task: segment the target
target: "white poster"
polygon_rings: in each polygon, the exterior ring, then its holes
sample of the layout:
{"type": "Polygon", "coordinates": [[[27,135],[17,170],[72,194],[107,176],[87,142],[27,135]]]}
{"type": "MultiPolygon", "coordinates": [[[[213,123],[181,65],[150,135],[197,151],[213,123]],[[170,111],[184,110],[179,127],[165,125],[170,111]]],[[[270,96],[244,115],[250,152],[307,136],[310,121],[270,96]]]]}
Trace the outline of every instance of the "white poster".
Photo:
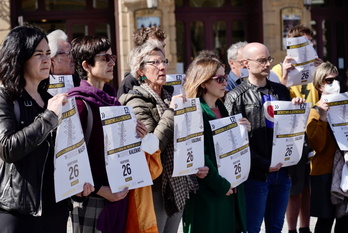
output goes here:
{"type": "Polygon", "coordinates": [[[186,74],[169,74],[171,75],[166,75],[166,84],[164,85],[173,86],[174,89],[173,96],[175,95],[182,94],[183,92],[183,84],[186,76],[184,75],[186,74]]]}
{"type": "Polygon", "coordinates": [[[315,50],[306,37],[296,37],[294,38],[287,38],[287,55],[293,58],[292,64],[296,69],[289,70],[287,83],[287,87],[298,85],[306,84],[312,82],[312,78],[315,68],[314,64],[315,60],[318,56],[315,50]]]}
{"type": "Polygon", "coordinates": [[[248,132],[245,126],[238,123],[242,117],[241,113],[236,115],[227,117],[213,120],[209,121],[212,131],[214,143],[215,154],[218,167],[219,174],[230,182],[232,187],[236,187],[247,179],[249,174],[251,161],[248,134],[248,132]]]}
{"type": "Polygon", "coordinates": [[[141,138],[137,135],[136,130],[137,121],[132,108],[127,106],[112,106],[108,107],[100,107],[100,112],[104,136],[105,159],[106,169],[110,187],[113,192],[119,192],[123,190],[127,187],[131,189],[152,185],[152,180],[144,152],[141,149],[141,138]]]}
{"type": "Polygon", "coordinates": [[[348,150],[348,93],[339,93],[341,94],[322,95],[322,99],[329,104],[328,117],[328,121],[332,130],[338,145],[340,149],[344,151],[348,150]]]}
{"type": "Polygon", "coordinates": [[[198,98],[188,99],[184,103],[182,99],[174,99],[174,109],[175,113],[174,118],[174,161],[173,176],[182,176],[186,175],[195,174],[198,172],[198,168],[204,167],[204,138],[203,133],[204,129],[203,122],[202,112],[199,99],[198,98]]]}
{"type": "Polygon", "coordinates": [[[59,120],[56,137],[55,147],[54,168],[55,166],[54,175],[54,179],[56,202],[60,201],[83,191],[83,185],[87,182],[93,185],[93,180],[91,172],[87,149],[84,139],[84,136],[76,106],[75,96],[68,99],[68,103],[61,107],[61,114],[58,116],[59,120]]]}
{"type": "Polygon", "coordinates": [[[74,87],[74,85],[72,75],[50,75],[49,78],[48,92],[53,96],[57,94],[64,93],[65,93],[70,89],[74,87]]]}
{"type": "Polygon", "coordinates": [[[274,129],[271,167],[275,167],[278,163],[282,163],[284,167],[294,165],[298,163],[301,157],[302,153],[305,135],[305,131],[309,113],[311,107],[311,103],[306,103],[299,105],[295,105],[290,101],[266,101],[264,104],[264,110],[266,119],[267,119],[274,123],[274,129]]]}

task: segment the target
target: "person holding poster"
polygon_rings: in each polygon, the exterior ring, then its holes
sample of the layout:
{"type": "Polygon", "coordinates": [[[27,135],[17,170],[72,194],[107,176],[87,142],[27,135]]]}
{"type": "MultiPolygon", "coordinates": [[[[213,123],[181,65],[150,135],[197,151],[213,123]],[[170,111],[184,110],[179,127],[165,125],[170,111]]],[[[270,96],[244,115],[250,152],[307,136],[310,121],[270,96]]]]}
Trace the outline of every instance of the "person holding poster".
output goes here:
{"type": "MultiPolygon", "coordinates": [[[[108,181],[105,164],[104,151],[104,139],[101,119],[100,118],[99,106],[118,106],[120,104],[116,97],[116,90],[105,82],[113,80],[113,70],[116,60],[116,56],[112,54],[110,42],[106,38],[99,36],[84,36],[86,37],[77,38],[72,41],[72,53],[74,57],[75,66],[81,79],[80,86],[69,90],[69,96],[75,96],[82,126],[85,136],[94,184],[95,191],[82,202],[74,201],[73,215],[72,217],[74,232],[84,233],[87,232],[123,232],[125,228],[128,197],[128,188],[118,193],[112,193],[108,181]],[[91,124],[91,131],[87,132],[88,124],[91,124]],[[87,113],[91,113],[90,118],[87,113]]],[[[138,136],[144,136],[147,132],[145,126],[139,123],[137,129],[138,136]]]]}
{"type": "MultiPolygon", "coordinates": [[[[247,229],[249,233],[254,233],[259,232],[264,218],[267,232],[281,232],[283,226],[285,213],[287,205],[291,183],[287,168],[282,168],[282,163],[277,164],[275,167],[270,167],[271,162],[273,135],[273,122],[267,119],[263,107],[264,102],[273,100],[290,101],[290,97],[289,90],[283,85],[266,79],[270,72],[270,66],[273,59],[270,55],[268,48],[263,44],[254,42],[245,46],[243,50],[243,61],[248,70],[249,74],[248,80],[242,83],[226,95],[225,105],[230,115],[234,115],[240,113],[250,121],[252,127],[249,139],[249,144],[251,152],[251,167],[248,179],[244,184],[246,201],[247,219],[247,229]]],[[[297,97],[292,100],[292,104],[302,104],[305,100],[297,97]]]]}
{"type": "Polygon", "coordinates": [[[51,66],[49,80],[48,91],[51,95],[55,95],[59,93],[65,93],[71,88],[75,86],[79,86],[80,79],[75,73],[75,65],[72,56],[71,49],[71,45],[68,41],[68,37],[64,31],[57,29],[48,34],[47,37],[49,41],[49,46],[51,50],[51,66]]]}
{"type": "MultiPolygon", "coordinates": [[[[183,216],[183,229],[185,233],[224,232],[246,232],[245,202],[243,184],[233,189],[230,182],[219,174],[214,147],[212,131],[209,124],[209,120],[211,120],[228,116],[228,112],[220,99],[224,96],[228,78],[225,74],[223,64],[216,59],[208,58],[201,58],[188,70],[184,87],[185,93],[187,98],[200,98],[204,122],[205,165],[210,168],[208,175],[204,178],[199,180],[199,190],[194,193],[190,192],[190,197],[186,204],[183,216]]],[[[242,118],[241,123],[246,125],[249,131],[251,126],[247,119],[242,118]]]]}
{"type": "MultiPolygon", "coordinates": [[[[137,119],[144,123],[148,131],[155,134],[159,140],[163,170],[162,174],[159,178],[155,179],[152,188],[158,229],[160,233],[177,233],[181,218],[183,209],[190,192],[198,190],[198,184],[196,176],[200,178],[205,177],[208,171],[207,168],[201,168],[196,175],[172,177],[173,171],[173,160],[174,148],[173,144],[174,128],[174,112],[173,107],[172,94],[163,88],[166,81],[166,71],[169,63],[165,56],[162,44],[156,40],[151,40],[140,46],[133,48],[129,56],[129,65],[131,69],[131,74],[141,82],[141,86],[134,86],[132,90],[126,94],[123,94],[120,98],[120,103],[133,107],[137,119]]],[[[174,98],[181,98],[179,95],[174,98]]]]}
{"type": "Polygon", "coordinates": [[[29,232],[44,233],[48,232],[59,233],[65,233],[68,219],[68,206],[66,200],[56,203],[55,198],[53,177],[54,167],[53,161],[54,155],[54,134],[52,133],[58,125],[58,117],[61,105],[67,102],[67,96],[62,94],[52,97],[40,83],[48,78],[51,64],[50,51],[46,34],[39,28],[28,25],[16,27],[9,32],[4,41],[0,53],[0,148],[0,232],[29,232]]]}
{"type": "MultiPolygon", "coordinates": [[[[310,189],[309,178],[310,166],[307,159],[313,154],[313,151],[308,144],[307,140],[306,140],[303,147],[302,157],[298,164],[289,168],[292,179],[292,186],[290,192],[290,196],[286,214],[289,232],[297,232],[296,228],[298,219],[299,219],[299,233],[309,233],[310,217],[310,189]]],[[[292,86],[290,88],[290,97],[300,97],[305,99],[307,103],[312,103],[313,107],[319,99],[317,91],[312,83],[307,83],[307,84],[292,86]]],[[[286,56],[283,62],[275,65],[272,69],[279,77],[283,84],[286,85],[288,78],[288,73],[295,68],[294,67],[291,62],[292,60],[290,56],[286,56]]],[[[298,25],[289,29],[287,36],[288,38],[301,37],[301,36],[306,37],[313,47],[313,33],[310,28],[302,25],[298,25]]],[[[317,66],[323,61],[318,58],[314,64],[317,66]]]]}
{"type": "MultiPolygon", "coordinates": [[[[136,48],[136,46],[140,46],[143,44],[148,41],[156,40],[160,42],[164,51],[164,49],[166,45],[165,41],[166,37],[165,31],[163,31],[160,27],[156,26],[152,26],[150,27],[146,27],[136,28],[133,32],[133,43],[136,48]]],[[[122,94],[126,94],[127,93],[134,88],[132,87],[134,86],[138,86],[140,85],[138,81],[130,72],[126,72],[122,81],[117,91],[117,98],[119,99],[122,94]]],[[[171,86],[165,86],[163,87],[169,91],[173,90],[171,86]]]]}
{"type": "Polygon", "coordinates": [[[80,78],[74,75],[75,71],[75,65],[72,57],[71,50],[71,45],[68,41],[68,37],[64,31],[57,29],[48,34],[47,37],[49,41],[49,46],[51,50],[51,60],[52,64],[50,73],[53,75],[72,75],[74,86],[79,86],[80,78]]]}
{"type": "MultiPolygon", "coordinates": [[[[346,213],[347,204],[341,203],[334,205],[332,203],[332,190],[333,173],[337,173],[341,176],[340,172],[335,170],[334,164],[334,160],[344,157],[340,151],[328,122],[328,114],[329,104],[321,98],[311,110],[308,121],[307,128],[308,141],[310,145],[316,152],[311,161],[311,171],[310,175],[311,183],[311,216],[317,217],[317,220],[314,233],[319,233],[330,232],[335,219],[336,221],[334,233],[339,233],[347,232],[348,226],[348,215],[342,216],[346,213]],[[343,206],[343,214],[339,211],[343,206]]],[[[335,94],[340,92],[340,88],[339,83],[336,79],[339,73],[336,67],[329,62],[324,62],[316,68],[313,78],[313,83],[321,95],[335,94]]]]}

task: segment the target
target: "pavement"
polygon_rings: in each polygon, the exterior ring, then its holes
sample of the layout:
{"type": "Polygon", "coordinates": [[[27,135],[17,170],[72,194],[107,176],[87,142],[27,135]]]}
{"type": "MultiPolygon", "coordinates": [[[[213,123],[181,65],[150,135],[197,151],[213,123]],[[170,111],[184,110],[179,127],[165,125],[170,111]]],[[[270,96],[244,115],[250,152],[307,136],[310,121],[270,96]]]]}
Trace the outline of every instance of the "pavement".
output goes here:
{"type": "MultiPolygon", "coordinates": [[[[314,232],[315,222],[316,224],[316,218],[314,218],[312,217],[310,221],[310,229],[312,233],[314,232]]],[[[286,222],[285,220],[283,228],[282,233],[288,233],[288,227],[286,222]]],[[[72,231],[70,218],[69,217],[68,226],[68,231],[66,232],[70,233],[74,233],[72,231]]],[[[178,233],[183,233],[182,226],[182,224],[180,224],[178,231],[178,233]]],[[[264,226],[263,224],[260,232],[263,233],[265,232],[264,226]]],[[[332,232],[333,233],[333,229],[332,232]]]]}

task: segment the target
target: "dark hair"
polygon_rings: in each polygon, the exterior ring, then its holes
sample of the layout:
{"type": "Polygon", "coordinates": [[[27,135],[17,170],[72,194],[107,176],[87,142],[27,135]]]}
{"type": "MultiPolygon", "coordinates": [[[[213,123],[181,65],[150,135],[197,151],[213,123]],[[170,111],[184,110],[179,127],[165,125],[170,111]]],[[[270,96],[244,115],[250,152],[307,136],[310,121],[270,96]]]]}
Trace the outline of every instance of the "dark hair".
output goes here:
{"type": "Polygon", "coordinates": [[[150,27],[135,29],[133,33],[133,38],[134,46],[139,46],[143,44],[150,38],[155,38],[161,41],[164,41],[166,37],[165,33],[163,30],[156,26],[151,26],[153,27],[150,27]]]}
{"type": "Polygon", "coordinates": [[[25,62],[30,59],[39,43],[44,39],[48,42],[45,32],[40,28],[35,26],[29,25],[21,26],[13,28],[5,38],[2,48],[0,50],[0,81],[5,88],[8,94],[14,98],[21,95],[23,91],[26,84],[24,77],[24,70],[25,62]]]}
{"type": "Polygon", "coordinates": [[[289,30],[287,36],[288,38],[301,37],[299,36],[309,35],[313,37],[313,33],[311,29],[308,27],[302,25],[298,25],[294,27],[289,30]]]}
{"type": "Polygon", "coordinates": [[[82,79],[86,80],[87,78],[87,74],[86,70],[83,69],[82,65],[83,61],[86,61],[89,65],[93,66],[95,65],[95,61],[94,59],[95,55],[103,51],[106,51],[111,48],[111,45],[108,39],[104,37],[100,36],[83,36],[85,37],[76,38],[71,42],[72,46],[71,52],[75,63],[76,70],[80,77],[82,79]]]}

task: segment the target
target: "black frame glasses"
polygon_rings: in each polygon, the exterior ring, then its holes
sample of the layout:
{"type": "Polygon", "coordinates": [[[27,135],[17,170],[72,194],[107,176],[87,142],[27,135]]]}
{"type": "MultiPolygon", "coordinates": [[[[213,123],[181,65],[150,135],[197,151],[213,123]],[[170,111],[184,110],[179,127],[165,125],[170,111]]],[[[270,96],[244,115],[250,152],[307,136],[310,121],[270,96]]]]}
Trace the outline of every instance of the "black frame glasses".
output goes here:
{"type": "Polygon", "coordinates": [[[211,79],[216,81],[220,84],[222,84],[225,80],[227,83],[228,77],[228,75],[224,74],[226,75],[222,75],[211,77],[211,79]]]}
{"type": "Polygon", "coordinates": [[[94,56],[104,56],[104,60],[107,62],[110,62],[112,59],[113,63],[114,61],[115,63],[117,58],[116,55],[105,53],[103,54],[97,54],[94,56]]]}
{"type": "Polygon", "coordinates": [[[260,58],[255,60],[251,59],[247,59],[247,60],[257,62],[262,65],[266,65],[268,61],[269,62],[271,63],[275,60],[274,59],[273,57],[269,57],[267,58],[260,58]]]}

